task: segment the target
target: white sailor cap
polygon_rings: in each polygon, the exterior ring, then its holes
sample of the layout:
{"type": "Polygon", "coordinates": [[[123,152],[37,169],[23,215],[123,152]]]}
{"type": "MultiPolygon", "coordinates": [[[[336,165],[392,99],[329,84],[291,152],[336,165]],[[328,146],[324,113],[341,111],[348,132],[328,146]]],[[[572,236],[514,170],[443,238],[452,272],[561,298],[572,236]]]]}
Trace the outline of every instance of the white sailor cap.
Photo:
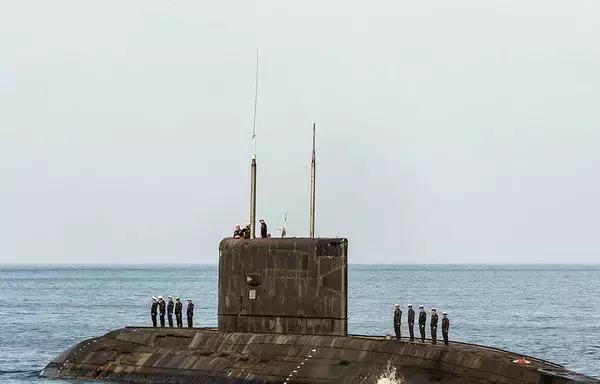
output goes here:
{"type": "Polygon", "coordinates": [[[442,312],[442,315],[447,315],[447,313],[446,312],[442,312]]]}
{"type": "Polygon", "coordinates": [[[395,304],[395,307],[399,307],[399,304],[395,304]]]}
{"type": "Polygon", "coordinates": [[[423,305],[419,305],[419,308],[424,308],[424,306],[423,305]]]}
{"type": "Polygon", "coordinates": [[[157,298],[153,296],[152,295],[152,300],[156,300],[157,298]]]}
{"type": "Polygon", "coordinates": [[[180,298],[178,297],[176,297],[176,300],[180,300],[180,298]]]}
{"type": "Polygon", "coordinates": [[[172,299],[172,296],[169,296],[167,297],[172,299]]]}
{"type": "Polygon", "coordinates": [[[435,311],[436,311],[436,308],[433,308],[430,310],[435,311]]]}
{"type": "Polygon", "coordinates": [[[191,298],[187,298],[187,301],[192,301],[192,299],[191,298]]]}
{"type": "Polygon", "coordinates": [[[163,298],[162,296],[158,296],[159,301],[160,299],[164,299],[163,298]]]}
{"type": "Polygon", "coordinates": [[[412,307],[412,304],[408,304],[407,307],[410,307],[408,308],[412,307]]]}

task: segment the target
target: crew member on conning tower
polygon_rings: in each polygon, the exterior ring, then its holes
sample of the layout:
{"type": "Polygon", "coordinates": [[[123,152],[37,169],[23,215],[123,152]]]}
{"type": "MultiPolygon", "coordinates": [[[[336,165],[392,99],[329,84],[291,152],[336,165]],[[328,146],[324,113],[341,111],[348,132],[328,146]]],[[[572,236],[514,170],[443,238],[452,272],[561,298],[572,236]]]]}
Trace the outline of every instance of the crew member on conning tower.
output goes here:
{"type": "Polygon", "coordinates": [[[408,326],[410,338],[410,342],[414,341],[414,328],[415,312],[412,308],[412,304],[408,304],[408,326]]]}
{"type": "Polygon", "coordinates": [[[424,343],[426,334],[425,333],[426,318],[427,316],[424,310],[424,309],[423,305],[419,305],[419,327],[421,338],[422,343],[424,343]]]}
{"type": "Polygon", "coordinates": [[[188,328],[192,328],[193,326],[193,315],[194,305],[191,298],[188,298],[187,301],[188,301],[187,310],[187,318],[188,328]]]}
{"type": "Polygon", "coordinates": [[[157,309],[158,307],[157,298],[153,296],[152,299],[151,311],[151,315],[153,326],[154,327],[158,326],[157,325],[157,309]]]}
{"type": "Polygon", "coordinates": [[[442,322],[442,332],[445,346],[449,344],[448,338],[449,324],[450,323],[448,317],[447,319],[447,314],[446,312],[442,312],[442,317],[443,315],[442,322]]]}
{"type": "Polygon", "coordinates": [[[437,334],[437,330],[438,316],[435,308],[432,308],[432,312],[431,319],[430,323],[431,331],[432,344],[436,344],[437,334]]]}
{"type": "Polygon", "coordinates": [[[263,218],[259,220],[260,224],[260,228],[261,238],[267,238],[268,236],[268,235],[267,225],[263,218]]]}
{"type": "Polygon", "coordinates": [[[235,227],[233,235],[234,238],[238,239],[243,238],[243,233],[242,229],[241,229],[239,224],[238,223],[235,227]]]}
{"type": "Polygon", "coordinates": [[[394,328],[396,336],[396,339],[399,340],[401,339],[401,327],[400,329],[402,312],[399,307],[399,304],[395,304],[394,317],[394,328]]]}

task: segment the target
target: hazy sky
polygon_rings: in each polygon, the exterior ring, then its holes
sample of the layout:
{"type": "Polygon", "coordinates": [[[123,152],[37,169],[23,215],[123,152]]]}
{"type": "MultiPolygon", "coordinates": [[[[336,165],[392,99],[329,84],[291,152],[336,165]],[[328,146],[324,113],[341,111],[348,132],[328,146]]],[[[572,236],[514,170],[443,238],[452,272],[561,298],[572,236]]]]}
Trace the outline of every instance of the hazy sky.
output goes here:
{"type": "Polygon", "coordinates": [[[461,262],[600,262],[600,4],[597,0],[439,1],[149,1],[18,0],[0,2],[0,263],[113,263],[216,263],[220,238],[230,235],[235,224],[248,222],[251,142],[256,47],[261,52],[257,127],[258,177],[258,215],[265,217],[274,236],[281,225],[283,209],[288,211],[288,235],[308,235],[311,123],[317,122],[317,236],[348,236],[351,263],[461,262]]]}

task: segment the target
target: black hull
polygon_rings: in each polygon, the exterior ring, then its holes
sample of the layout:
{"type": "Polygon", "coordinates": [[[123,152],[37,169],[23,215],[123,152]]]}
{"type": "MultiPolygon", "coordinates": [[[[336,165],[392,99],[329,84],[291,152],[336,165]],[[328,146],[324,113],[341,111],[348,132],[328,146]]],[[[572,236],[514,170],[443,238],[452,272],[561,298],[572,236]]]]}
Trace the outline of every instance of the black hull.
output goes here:
{"type": "Polygon", "coordinates": [[[396,368],[398,377],[403,377],[405,383],[522,383],[541,384],[600,383],[598,380],[571,372],[558,365],[532,358],[526,358],[531,363],[522,365],[512,362],[524,356],[505,351],[463,343],[437,344],[389,340],[379,337],[357,336],[322,336],[244,333],[224,333],[213,329],[143,328],[129,327],[113,331],[101,337],[84,341],[66,351],[50,363],[40,374],[45,377],[69,379],[96,379],[126,382],[153,383],[328,383],[375,383],[389,367],[396,368]]]}

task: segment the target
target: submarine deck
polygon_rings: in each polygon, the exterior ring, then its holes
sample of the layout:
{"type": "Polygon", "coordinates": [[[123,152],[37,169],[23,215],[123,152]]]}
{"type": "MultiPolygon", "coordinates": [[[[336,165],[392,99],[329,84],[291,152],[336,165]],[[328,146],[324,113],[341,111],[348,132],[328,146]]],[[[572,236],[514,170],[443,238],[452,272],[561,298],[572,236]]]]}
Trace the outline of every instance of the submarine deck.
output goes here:
{"type": "Polygon", "coordinates": [[[112,331],[103,336],[86,340],[67,350],[50,363],[40,374],[46,377],[72,379],[103,379],[112,381],[166,383],[376,383],[388,366],[397,369],[397,375],[407,383],[531,383],[539,384],[600,383],[599,380],[572,372],[557,364],[490,347],[451,341],[450,345],[391,340],[385,337],[364,335],[334,336],[288,334],[225,333],[213,328],[173,328],[127,327],[112,331]],[[529,364],[519,365],[512,361],[525,357],[529,364]]]}

